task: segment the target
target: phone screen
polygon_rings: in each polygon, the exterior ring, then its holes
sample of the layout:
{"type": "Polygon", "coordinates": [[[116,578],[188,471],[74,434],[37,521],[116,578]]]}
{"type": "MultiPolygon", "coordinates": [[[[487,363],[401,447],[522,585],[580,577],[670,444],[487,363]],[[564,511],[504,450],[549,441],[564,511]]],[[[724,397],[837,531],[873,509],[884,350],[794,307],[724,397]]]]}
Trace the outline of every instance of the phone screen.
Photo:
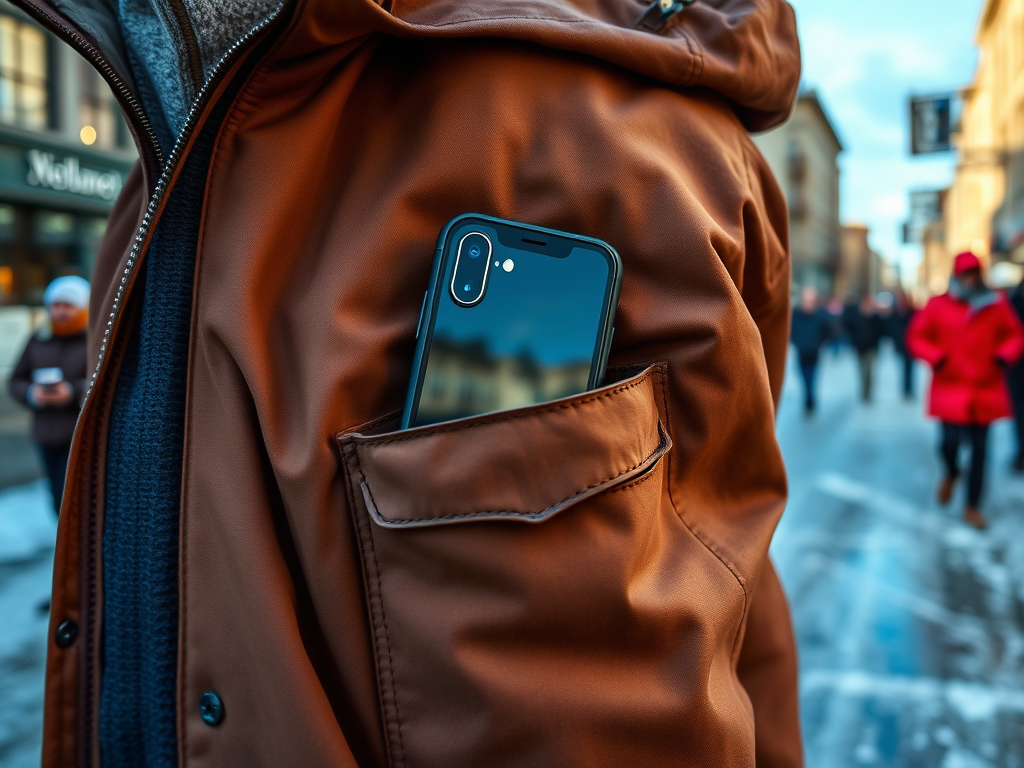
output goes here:
{"type": "Polygon", "coordinates": [[[566,241],[551,249],[540,248],[536,234],[511,228],[496,229],[475,224],[457,229],[448,240],[448,253],[424,350],[426,359],[417,406],[408,426],[418,426],[541,403],[589,390],[601,345],[615,271],[610,253],[585,242],[566,241]],[[489,257],[480,298],[473,278],[460,278],[469,269],[466,260],[477,243],[489,257]],[[460,290],[469,294],[469,305],[457,299],[460,290]],[[464,268],[456,270],[456,262],[462,259],[464,268]]]}

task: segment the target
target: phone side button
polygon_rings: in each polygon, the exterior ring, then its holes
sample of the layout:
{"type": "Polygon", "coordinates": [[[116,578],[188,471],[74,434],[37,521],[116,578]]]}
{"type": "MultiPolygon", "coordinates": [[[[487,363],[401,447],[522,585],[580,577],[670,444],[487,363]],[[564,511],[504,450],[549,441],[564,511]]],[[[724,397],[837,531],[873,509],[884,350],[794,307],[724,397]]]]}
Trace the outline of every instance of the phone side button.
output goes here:
{"type": "Polygon", "coordinates": [[[427,299],[429,292],[430,291],[426,291],[424,295],[419,316],[415,337],[417,340],[420,334],[425,312],[427,299]]]}

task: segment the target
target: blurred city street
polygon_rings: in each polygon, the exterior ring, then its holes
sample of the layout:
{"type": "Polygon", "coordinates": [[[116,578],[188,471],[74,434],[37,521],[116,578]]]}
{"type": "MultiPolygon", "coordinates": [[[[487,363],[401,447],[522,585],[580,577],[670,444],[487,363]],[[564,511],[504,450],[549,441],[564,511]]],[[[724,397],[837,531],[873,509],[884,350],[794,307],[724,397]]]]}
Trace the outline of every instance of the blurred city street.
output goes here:
{"type": "MultiPolygon", "coordinates": [[[[790,371],[779,421],[779,433],[790,471],[792,499],[772,550],[791,598],[801,651],[803,719],[809,768],[876,766],[907,768],[1024,768],[1024,480],[1007,473],[1013,448],[1007,423],[994,430],[989,496],[985,506],[993,526],[981,534],[961,523],[959,497],[949,509],[939,509],[932,498],[940,473],[935,454],[936,426],[923,417],[921,401],[904,402],[898,393],[898,362],[888,350],[880,356],[874,404],[863,406],[857,400],[856,362],[850,351],[823,359],[819,412],[813,420],[803,419],[799,377],[790,371]]],[[[5,768],[34,768],[38,760],[46,622],[37,605],[48,593],[54,526],[45,485],[41,482],[0,491],[0,718],[0,764],[5,768]]],[[[925,370],[919,370],[918,391],[925,385],[925,370]]]]}
{"type": "Polygon", "coordinates": [[[38,768],[40,760],[44,665],[48,616],[40,610],[40,605],[49,596],[56,522],[51,505],[51,498],[44,480],[0,491],[0,765],[4,768],[38,768]]]}
{"type": "MultiPolygon", "coordinates": [[[[921,401],[904,402],[899,391],[897,359],[887,352],[879,357],[874,403],[863,407],[858,401],[859,380],[854,355],[845,351],[838,359],[826,354],[822,363],[819,412],[810,422],[803,419],[799,378],[791,369],[777,428],[791,477],[790,504],[774,541],[773,553],[792,603],[800,650],[802,709],[808,767],[827,768],[864,765],[933,768],[1013,768],[1024,765],[1024,480],[1007,472],[1014,453],[1009,423],[999,423],[992,433],[988,499],[982,504],[992,523],[989,531],[978,533],[961,522],[963,502],[959,493],[948,510],[938,507],[933,498],[941,475],[935,447],[939,438],[936,425],[923,417],[921,401]]],[[[923,391],[927,371],[918,369],[918,392],[923,391]]]]}

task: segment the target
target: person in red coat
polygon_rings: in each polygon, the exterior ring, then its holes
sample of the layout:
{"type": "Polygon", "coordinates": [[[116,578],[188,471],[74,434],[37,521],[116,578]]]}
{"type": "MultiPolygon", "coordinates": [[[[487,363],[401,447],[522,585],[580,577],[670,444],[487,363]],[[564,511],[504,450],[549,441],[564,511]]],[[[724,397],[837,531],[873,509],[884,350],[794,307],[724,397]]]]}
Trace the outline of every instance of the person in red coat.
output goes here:
{"type": "Polygon", "coordinates": [[[962,441],[970,442],[972,453],[967,492],[966,523],[980,529],[988,525],[979,508],[982,495],[989,426],[995,420],[1013,415],[1004,372],[1024,354],[1024,329],[1003,295],[992,290],[984,283],[979,259],[970,252],[957,255],[948,292],[931,300],[913,319],[907,333],[907,347],[912,355],[929,363],[934,370],[929,399],[929,413],[942,422],[941,453],[946,465],[946,475],[938,489],[938,501],[944,505],[949,503],[960,472],[958,455],[962,441]]]}

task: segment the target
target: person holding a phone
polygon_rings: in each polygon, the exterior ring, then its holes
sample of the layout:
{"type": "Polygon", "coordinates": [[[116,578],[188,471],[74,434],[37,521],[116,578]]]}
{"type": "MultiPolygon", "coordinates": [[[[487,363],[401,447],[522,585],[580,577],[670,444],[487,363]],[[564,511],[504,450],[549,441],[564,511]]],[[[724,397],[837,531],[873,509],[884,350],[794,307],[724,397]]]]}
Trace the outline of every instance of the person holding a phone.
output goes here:
{"type": "Polygon", "coordinates": [[[15,368],[10,381],[10,392],[15,399],[33,409],[32,438],[39,447],[51,488],[55,510],[59,514],[70,448],[80,406],[86,387],[86,331],[90,287],[88,281],[76,276],[63,276],[51,282],[43,297],[50,319],[49,324],[31,336],[15,368]]]}

